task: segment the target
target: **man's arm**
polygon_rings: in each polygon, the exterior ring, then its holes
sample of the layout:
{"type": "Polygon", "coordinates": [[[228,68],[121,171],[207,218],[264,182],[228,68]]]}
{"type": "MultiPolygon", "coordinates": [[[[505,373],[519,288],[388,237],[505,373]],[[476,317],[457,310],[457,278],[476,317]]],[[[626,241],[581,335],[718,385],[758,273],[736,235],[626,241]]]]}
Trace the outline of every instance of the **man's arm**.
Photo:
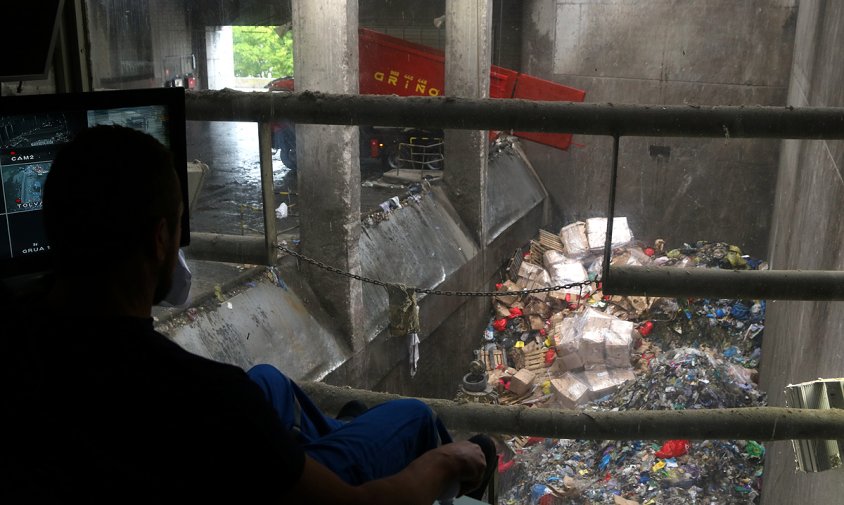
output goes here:
{"type": "Polygon", "coordinates": [[[407,468],[395,475],[356,486],[348,485],[329,469],[307,456],[302,476],[288,496],[296,503],[307,503],[333,505],[347,505],[410,504],[431,505],[453,481],[460,481],[462,494],[480,486],[485,467],[485,458],[479,446],[470,442],[462,441],[447,444],[427,452],[412,462],[407,468]]]}

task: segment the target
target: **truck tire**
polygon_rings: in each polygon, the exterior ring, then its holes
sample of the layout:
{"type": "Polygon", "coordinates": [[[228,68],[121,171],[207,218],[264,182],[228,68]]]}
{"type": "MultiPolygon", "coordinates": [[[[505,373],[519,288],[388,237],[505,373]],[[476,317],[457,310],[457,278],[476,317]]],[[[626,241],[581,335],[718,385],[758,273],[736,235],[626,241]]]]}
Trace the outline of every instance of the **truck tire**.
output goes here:
{"type": "Polygon", "coordinates": [[[394,170],[402,168],[405,168],[406,164],[401,158],[402,158],[397,144],[392,144],[384,148],[382,155],[383,168],[386,170],[394,170]]]}
{"type": "Polygon", "coordinates": [[[279,158],[288,169],[292,170],[296,170],[297,166],[296,149],[296,141],[295,130],[292,128],[287,128],[281,131],[281,135],[279,135],[279,158]]]}
{"type": "Polygon", "coordinates": [[[430,170],[441,170],[443,167],[443,161],[442,159],[438,159],[435,161],[426,162],[425,167],[430,170]]]}

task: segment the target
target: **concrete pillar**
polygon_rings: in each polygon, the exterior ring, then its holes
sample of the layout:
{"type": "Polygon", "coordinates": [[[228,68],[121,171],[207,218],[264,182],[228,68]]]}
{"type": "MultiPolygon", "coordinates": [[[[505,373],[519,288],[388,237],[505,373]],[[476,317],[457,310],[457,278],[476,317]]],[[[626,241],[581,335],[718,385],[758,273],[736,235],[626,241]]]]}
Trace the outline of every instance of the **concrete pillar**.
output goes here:
{"type": "MultiPolygon", "coordinates": [[[[300,229],[303,254],[345,271],[360,275],[361,265],[359,254],[360,222],[360,176],[358,127],[299,124],[296,128],[300,229]]],[[[294,63],[296,92],[313,91],[346,94],[358,94],[358,0],[293,0],[294,63]]],[[[361,350],[366,342],[363,333],[363,303],[361,282],[314,267],[308,267],[312,288],[348,339],[352,350],[361,350]]]]}
{"type": "Polygon", "coordinates": [[[220,27],[206,27],[207,79],[207,89],[222,89],[227,87],[233,88],[235,83],[234,76],[234,65],[233,36],[232,27],[228,26],[220,27]]]}
{"type": "MultiPolygon", "coordinates": [[[[489,73],[491,62],[491,38],[492,0],[446,0],[445,96],[476,98],[487,98],[489,94],[489,73]]],[[[487,179],[488,131],[446,130],[445,135],[445,152],[446,166],[444,176],[451,200],[459,214],[482,246],[486,244],[489,226],[487,216],[487,179]]]]}
{"type": "Polygon", "coordinates": [[[210,89],[208,85],[208,47],[207,43],[206,30],[204,26],[198,26],[195,24],[196,16],[191,22],[191,40],[192,52],[196,58],[196,75],[198,79],[197,89],[205,90],[210,89]]]}

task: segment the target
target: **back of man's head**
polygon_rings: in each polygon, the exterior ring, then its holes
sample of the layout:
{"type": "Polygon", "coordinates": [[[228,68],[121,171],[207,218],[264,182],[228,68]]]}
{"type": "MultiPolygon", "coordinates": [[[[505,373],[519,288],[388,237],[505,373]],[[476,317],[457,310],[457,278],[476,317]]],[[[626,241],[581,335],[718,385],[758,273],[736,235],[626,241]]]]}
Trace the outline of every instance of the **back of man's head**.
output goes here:
{"type": "Polygon", "coordinates": [[[83,131],[59,152],[52,165],[45,184],[43,206],[46,233],[60,273],[86,272],[139,255],[152,254],[154,230],[157,223],[164,217],[170,230],[174,230],[178,220],[181,197],[180,185],[170,152],[154,138],[142,132],[119,126],[98,126],[83,131]]]}

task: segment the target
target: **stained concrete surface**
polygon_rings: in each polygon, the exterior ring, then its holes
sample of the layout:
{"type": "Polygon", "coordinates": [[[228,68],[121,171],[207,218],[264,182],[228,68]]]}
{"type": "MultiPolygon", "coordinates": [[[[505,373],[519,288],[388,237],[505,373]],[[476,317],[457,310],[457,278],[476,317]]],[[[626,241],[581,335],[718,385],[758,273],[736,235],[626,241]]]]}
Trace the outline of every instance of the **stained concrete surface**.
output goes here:
{"type": "MultiPolygon", "coordinates": [[[[841,217],[844,213],[844,140],[786,140],[781,152],[769,258],[773,269],[844,270],[844,227],[841,217]]],[[[787,384],[813,380],[819,377],[832,378],[844,376],[844,302],[817,302],[777,301],[769,304],[760,371],[760,385],[767,391],[770,406],[784,406],[784,389],[787,384]]],[[[844,4],[829,0],[803,0],[800,5],[789,94],[789,106],[844,107],[844,55],[840,50],[844,41],[844,4]]],[[[766,471],[762,496],[764,505],[803,503],[812,504],[841,503],[844,492],[844,480],[841,469],[811,474],[796,472],[792,445],[786,441],[767,444],[766,471]]]]}
{"type": "MultiPolygon", "coordinates": [[[[365,274],[387,281],[400,282],[417,287],[459,291],[488,291],[499,281],[501,264],[536,234],[537,227],[544,226],[544,197],[541,187],[523,159],[513,151],[492,157],[489,166],[489,187],[500,188],[509,187],[507,198],[523,204],[487,209],[488,215],[494,217],[491,228],[499,231],[489,244],[480,249],[466,224],[462,222],[441,189],[435,187],[422,201],[393,212],[389,219],[365,229],[361,240],[362,269],[365,274]]],[[[368,332],[378,332],[364,350],[327,376],[324,381],[333,384],[356,384],[361,388],[383,390],[421,396],[453,397],[454,386],[465,372],[477,341],[472,335],[480,335],[487,322],[485,315],[489,307],[489,298],[433,295],[420,296],[419,308],[422,325],[419,370],[415,377],[410,375],[406,338],[391,338],[386,328],[386,291],[378,286],[364,285],[364,292],[368,332]]]]}
{"type": "MultiPolygon", "coordinates": [[[[262,235],[264,227],[263,223],[257,123],[237,122],[211,122],[187,121],[187,151],[188,161],[196,159],[208,165],[204,186],[195,205],[195,209],[191,217],[191,231],[244,235],[262,235]]],[[[275,196],[274,209],[283,202],[289,205],[289,214],[287,218],[276,220],[279,233],[298,235],[297,172],[286,168],[276,153],[273,157],[273,167],[275,196]]],[[[401,196],[405,191],[393,188],[361,187],[361,212],[365,214],[379,210],[379,204],[394,196],[401,196]]],[[[361,164],[361,181],[378,179],[383,173],[383,167],[379,159],[362,159],[361,164]]]]}
{"type": "Polygon", "coordinates": [[[202,311],[186,324],[174,325],[168,333],[172,339],[186,349],[197,354],[234,364],[246,369],[257,364],[270,363],[298,380],[318,380],[348,357],[348,350],[344,348],[337,334],[321,325],[311,313],[314,307],[307,307],[299,296],[291,291],[283,281],[279,284],[260,274],[249,281],[242,291],[202,311]]]}
{"type": "MultiPolygon", "coordinates": [[[[624,0],[525,1],[522,31],[522,72],[585,90],[587,102],[688,105],[785,105],[798,2],[786,0],[751,0],[737,3],[732,1],[656,0],[641,3],[624,0]]],[[[743,139],[622,138],[616,213],[631,218],[631,225],[643,240],[663,238],[672,243],[699,240],[727,240],[753,255],[763,256],[767,246],[779,148],[779,141],[743,139]]],[[[611,162],[611,141],[608,137],[576,136],[568,152],[526,142],[525,149],[551,195],[560,224],[606,214],[611,162]]]]}
{"type": "MultiPolygon", "coordinates": [[[[290,294],[264,282],[265,268],[209,262],[188,261],[195,275],[191,297],[200,310],[188,313],[174,309],[156,309],[161,329],[195,352],[246,367],[263,360],[289,371],[294,378],[324,378],[331,383],[380,388],[427,396],[434,394],[448,397],[467,363],[476,339],[460,337],[478,333],[486,322],[476,315],[487,308],[489,299],[440,296],[420,297],[424,350],[418,375],[410,381],[407,365],[406,341],[386,337],[386,294],[382,287],[365,284],[367,331],[370,345],[358,355],[348,355],[335,323],[320,307],[304,272],[293,258],[286,258],[279,267],[290,294]],[[305,356],[299,363],[291,363],[293,347],[305,356]],[[219,284],[223,301],[218,300],[215,290],[219,284]],[[288,314],[293,323],[281,321],[288,314]],[[244,331],[251,337],[244,341],[244,331]]],[[[375,278],[424,287],[457,290],[485,290],[495,282],[500,263],[533,236],[544,219],[544,194],[541,186],[518,153],[497,153],[490,164],[490,186],[523,205],[497,203],[490,211],[496,233],[493,243],[481,252],[440,188],[435,187],[404,207],[384,216],[377,205],[392,196],[406,196],[401,189],[361,188],[365,206],[380,212],[365,221],[360,247],[363,254],[363,273],[375,278]]],[[[210,165],[205,185],[192,218],[192,230],[237,233],[240,228],[240,202],[260,203],[256,127],[247,123],[190,123],[191,154],[210,165]]],[[[276,164],[276,190],[295,190],[295,174],[276,164]]],[[[365,162],[363,178],[380,176],[380,165],[365,162]]],[[[257,214],[253,222],[255,229],[262,226],[257,214]]],[[[285,222],[295,224],[295,215],[285,222]]]]}

